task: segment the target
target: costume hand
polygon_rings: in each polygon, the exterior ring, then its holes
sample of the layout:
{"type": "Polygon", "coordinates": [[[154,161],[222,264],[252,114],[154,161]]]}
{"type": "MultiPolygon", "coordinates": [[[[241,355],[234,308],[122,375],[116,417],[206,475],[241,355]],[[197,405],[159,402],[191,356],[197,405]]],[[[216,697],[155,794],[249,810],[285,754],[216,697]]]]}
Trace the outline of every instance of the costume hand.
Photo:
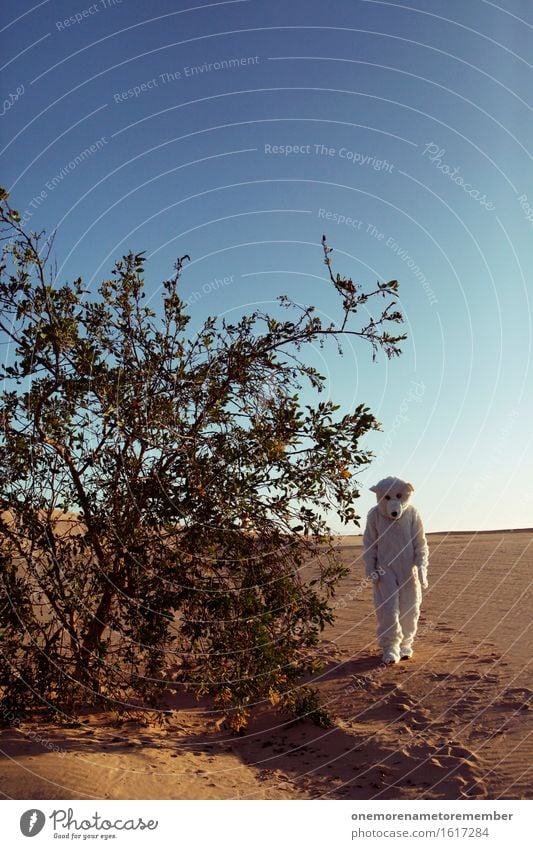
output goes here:
{"type": "Polygon", "coordinates": [[[420,583],[423,589],[428,589],[429,586],[427,577],[427,573],[424,571],[419,569],[418,572],[420,583]]]}

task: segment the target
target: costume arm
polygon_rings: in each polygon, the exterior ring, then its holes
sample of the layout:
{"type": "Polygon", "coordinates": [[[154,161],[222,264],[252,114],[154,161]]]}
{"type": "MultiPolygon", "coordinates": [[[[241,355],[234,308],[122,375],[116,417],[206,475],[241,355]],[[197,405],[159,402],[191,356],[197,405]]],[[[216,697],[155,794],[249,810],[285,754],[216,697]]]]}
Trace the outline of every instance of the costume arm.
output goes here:
{"type": "Polygon", "coordinates": [[[413,534],[414,556],[414,565],[416,566],[421,584],[423,588],[427,588],[428,584],[427,578],[428,560],[429,555],[427,542],[421,518],[415,509],[413,516],[413,534]]]}
{"type": "Polygon", "coordinates": [[[363,537],[363,558],[365,566],[365,574],[368,579],[375,581],[379,580],[379,574],[377,571],[377,561],[378,557],[377,552],[378,531],[374,516],[371,511],[368,515],[365,529],[363,537]]]}

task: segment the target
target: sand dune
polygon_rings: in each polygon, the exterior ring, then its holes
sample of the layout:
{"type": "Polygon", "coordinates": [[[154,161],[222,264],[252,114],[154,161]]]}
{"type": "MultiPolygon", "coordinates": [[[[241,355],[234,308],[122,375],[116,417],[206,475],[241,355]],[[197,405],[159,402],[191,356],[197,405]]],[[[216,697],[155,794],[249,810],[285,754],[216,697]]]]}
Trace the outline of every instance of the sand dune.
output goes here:
{"type": "Polygon", "coordinates": [[[25,725],[0,732],[0,788],[5,798],[226,799],[342,798],[365,799],[427,798],[431,799],[530,798],[533,757],[533,700],[530,649],[533,634],[531,574],[533,555],[533,531],[434,534],[429,536],[431,588],[426,594],[415,656],[411,661],[383,668],[374,641],[374,618],[369,588],[359,591],[362,574],[360,537],[344,537],[338,542],[351,572],[339,589],[337,622],[325,635],[326,668],[315,682],[335,720],[334,728],[323,730],[306,721],[295,725],[269,708],[258,706],[245,736],[235,738],[220,728],[219,714],[181,693],[172,697],[174,711],[164,727],[133,721],[117,725],[109,715],[88,715],[75,727],[25,725]],[[26,735],[35,731],[50,742],[36,743],[26,735]],[[50,743],[61,751],[49,751],[50,743]]]}

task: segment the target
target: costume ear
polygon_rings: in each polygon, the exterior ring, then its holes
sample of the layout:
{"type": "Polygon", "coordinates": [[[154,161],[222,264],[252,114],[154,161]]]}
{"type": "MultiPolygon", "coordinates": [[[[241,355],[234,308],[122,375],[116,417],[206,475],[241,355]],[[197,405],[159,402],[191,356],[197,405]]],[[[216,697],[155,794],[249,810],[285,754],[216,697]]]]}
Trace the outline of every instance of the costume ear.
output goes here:
{"type": "Polygon", "coordinates": [[[369,487],[370,491],[377,493],[378,491],[378,486],[376,485],[369,487]]]}
{"type": "Polygon", "coordinates": [[[410,492],[413,492],[414,490],[414,486],[410,483],[406,483],[405,485],[407,490],[410,492]]]}

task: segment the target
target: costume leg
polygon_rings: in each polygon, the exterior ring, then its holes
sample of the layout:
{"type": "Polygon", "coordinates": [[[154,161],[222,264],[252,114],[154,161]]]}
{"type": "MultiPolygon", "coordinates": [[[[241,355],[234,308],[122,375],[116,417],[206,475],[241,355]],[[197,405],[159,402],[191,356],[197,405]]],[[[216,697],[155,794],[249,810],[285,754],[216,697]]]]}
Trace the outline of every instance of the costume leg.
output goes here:
{"type": "Polygon", "coordinates": [[[392,571],[387,570],[386,574],[381,576],[379,581],[374,586],[374,601],[377,619],[377,635],[378,643],[383,652],[384,660],[398,660],[400,655],[401,630],[399,620],[399,589],[396,577],[392,571]]]}
{"type": "Polygon", "coordinates": [[[413,642],[416,634],[422,596],[420,584],[414,569],[413,568],[404,581],[400,583],[399,592],[399,618],[402,634],[400,649],[400,655],[403,657],[411,657],[413,650],[413,642]]]}

